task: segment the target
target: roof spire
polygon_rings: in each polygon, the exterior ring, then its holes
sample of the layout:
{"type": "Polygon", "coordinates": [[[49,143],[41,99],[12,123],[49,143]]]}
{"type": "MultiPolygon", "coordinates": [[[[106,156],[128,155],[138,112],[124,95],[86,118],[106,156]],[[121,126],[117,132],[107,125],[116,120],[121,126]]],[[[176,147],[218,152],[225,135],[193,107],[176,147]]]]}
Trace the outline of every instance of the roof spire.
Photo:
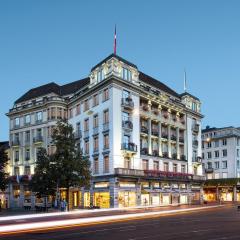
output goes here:
{"type": "Polygon", "coordinates": [[[187,84],[186,73],[186,69],[184,69],[184,92],[188,91],[187,90],[187,84]]]}
{"type": "Polygon", "coordinates": [[[117,41],[117,39],[116,36],[117,38],[116,33],[116,25],[115,23],[115,27],[114,40],[114,54],[116,55],[117,41]]]}

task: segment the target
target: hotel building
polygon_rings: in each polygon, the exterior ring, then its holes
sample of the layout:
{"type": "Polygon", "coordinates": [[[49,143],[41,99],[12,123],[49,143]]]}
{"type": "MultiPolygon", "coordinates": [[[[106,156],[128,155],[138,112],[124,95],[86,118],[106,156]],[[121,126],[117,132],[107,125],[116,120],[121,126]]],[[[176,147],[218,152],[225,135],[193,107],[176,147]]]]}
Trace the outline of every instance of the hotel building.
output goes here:
{"type": "MultiPolygon", "coordinates": [[[[70,202],[71,208],[93,204],[102,208],[115,207],[126,207],[140,205],[155,205],[184,204],[202,201],[202,186],[204,178],[202,169],[201,128],[202,115],[200,111],[201,105],[200,100],[187,92],[179,94],[164,84],[140,71],[136,65],[114,54],[113,53],[91,69],[89,77],[61,86],[53,82],[30,90],[17,100],[7,115],[10,121],[11,169],[12,181],[10,185],[11,197],[11,206],[16,207],[22,207],[27,201],[34,206],[37,200],[29,190],[28,186],[29,176],[33,174],[39,147],[45,147],[50,155],[55,149],[51,142],[52,130],[58,120],[65,118],[73,125],[78,148],[82,150],[84,155],[89,157],[91,163],[92,177],[90,189],[71,189],[70,202]]],[[[64,196],[64,190],[60,193],[64,196]]]]}
{"type": "Polygon", "coordinates": [[[240,184],[239,180],[240,176],[240,128],[231,127],[217,128],[213,127],[213,128],[208,127],[202,130],[202,158],[205,170],[207,181],[204,188],[204,198],[209,201],[215,201],[219,200],[228,201],[240,201],[240,184]]]}

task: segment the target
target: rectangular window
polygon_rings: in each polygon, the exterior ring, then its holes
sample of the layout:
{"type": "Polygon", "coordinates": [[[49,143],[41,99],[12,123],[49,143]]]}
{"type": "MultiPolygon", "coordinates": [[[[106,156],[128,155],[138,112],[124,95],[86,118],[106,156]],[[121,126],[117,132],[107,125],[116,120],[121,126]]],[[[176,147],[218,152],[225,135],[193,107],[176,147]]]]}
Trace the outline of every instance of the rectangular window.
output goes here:
{"type": "Polygon", "coordinates": [[[24,174],[27,175],[31,175],[31,173],[30,166],[25,166],[24,170],[24,174]]]}
{"type": "Polygon", "coordinates": [[[20,118],[18,117],[17,116],[14,120],[14,125],[15,127],[19,127],[20,125],[20,118]]]}
{"type": "Polygon", "coordinates": [[[80,104],[77,104],[76,107],[76,115],[79,115],[80,113],[80,104]]]}
{"type": "Polygon", "coordinates": [[[97,106],[99,103],[99,96],[100,95],[96,94],[94,95],[93,96],[93,107],[97,106]]]}
{"type": "Polygon", "coordinates": [[[25,156],[25,160],[28,161],[30,160],[30,149],[26,149],[25,156]]]}
{"type": "Polygon", "coordinates": [[[225,146],[227,145],[227,139],[223,139],[222,141],[222,145],[225,146]]]}
{"type": "Polygon", "coordinates": [[[239,151],[239,149],[237,149],[237,157],[239,157],[240,156],[239,151]]]}
{"type": "Polygon", "coordinates": [[[173,164],[173,172],[175,172],[176,174],[177,170],[177,164],[173,164]]]}
{"type": "Polygon", "coordinates": [[[89,100],[87,98],[84,102],[84,111],[85,111],[89,110],[89,100]]]}
{"type": "Polygon", "coordinates": [[[147,160],[142,160],[142,166],[143,170],[148,170],[149,168],[149,161],[147,160]]]}
{"type": "Polygon", "coordinates": [[[99,148],[99,141],[98,137],[94,137],[93,145],[94,149],[94,152],[98,152],[99,148]]]}
{"type": "Polygon", "coordinates": [[[18,162],[19,160],[19,151],[17,149],[15,152],[15,162],[18,162]]]}
{"type": "Polygon", "coordinates": [[[166,162],[164,162],[164,171],[168,172],[169,170],[169,164],[166,162]]]}
{"type": "Polygon", "coordinates": [[[73,116],[73,109],[71,107],[69,110],[69,118],[72,118],[73,116]]]}
{"type": "Polygon", "coordinates": [[[212,146],[211,142],[208,142],[207,144],[207,148],[211,148],[212,146]]]}
{"type": "Polygon", "coordinates": [[[42,111],[40,111],[36,113],[36,120],[37,122],[41,122],[43,119],[43,115],[42,111]]]}
{"type": "Polygon", "coordinates": [[[214,165],[215,163],[215,169],[219,169],[219,162],[215,162],[214,165]]]}
{"type": "Polygon", "coordinates": [[[240,161],[238,159],[237,161],[237,169],[239,169],[240,167],[240,161]]]}
{"type": "Polygon", "coordinates": [[[104,140],[103,138],[104,142],[104,149],[109,149],[109,135],[107,134],[103,136],[104,140]]]}
{"type": "Polygon", "coordinates": [[[126,68],[123,68],[122,71],[122,77],[124,80],[131,81],[132,79],[132,74],[130,70],[126,68]]]}
{"type": "Polygon", "coordinates": [[[109,123],[109,110],[104,110],[103,113],[103,124],[109,123]]]}
{"type": "Polygon", "coordinates": [[[30,114],[29,114],[25,116],[25,124],[28,125],[30,124],[31,120],[30,114]]]}
{"type": "Polygon", "coordinates": [[[89,119],[87,119],[89,118],[85,119],[84,124],[84,131],[89,131],[89,119]]]}
{"type": "Polygon", "coordinates": [[[89,141],[88,140],[84,142],[85,154],[88,155],[89,153],[89,141]]]}
{"type": "Polygon", "coordinates": [[[225,169],[227,168],[227,161],[222,161],[222,168],[225,169]]]}
{"type": "Polygon", "coordinates": [[[97,72],[97,82],[103,81],[102,80],[106,77],[104,75],[104,71],[105,70],[101,69],[97,72]]]}
{"type": "Polygon", "coordinates": [[[103,90],[103,96],[102,94],[103,101],[105,101],[109,99],[109,89],[107,88],[103,90]]]}
{"type": "Polygon", "coordinates": [[[216,140],[215,143],[215,147],[219,147],[219,140],[216,140]]]}
{"type": "Polygon", "coordinates": [[[153,165],[154,170],[159,170],[159,161],[155,161],[154,160],[153,165]]]}
{"type": "Polygon", "coordinates": [[[108,173],[109,171],[109,156],[104,156],[104,173],[108,173]]]}
{"type": "Polygon", "coordinates": [[[99,119],[98,121],[99,117],[98,119],[98,114],[97,114],[93,116],[93,128],[97,128],[99,125],[99,119]]]}
{"type": "Polygon", "coordinates": [[[186,173],[186,166],[185,165],[181,165],[181,173],[186,173]]]}
{"type": "Polygon", "coordinates": [[[216,151],[214,152],[215,158],[219,158],[219,151],[216,151]]]}
{"type": "Polygon", "coordinates": [[[212,158],[212,153],[211,152],[207,152],[207,158],[210,159],[212,158]]]}
{"type": "Polygon", "coordinates": [[[205,155],[204,157],[204,153],[202,153],[202,159],[204,159],[205,155]]]}
{"type": "Polygon", "coordinates": [[[94,174],[98,174],[99,172],[99,160],[100,159],[96,158],[94,160],[94,174]]]}
{"type": "Polygon", "coordinates": [[[223,157],[227,157],[227,149],[223,149],[222,151],[222,155],[223,157]]]}
{"type": "Polygon", "coordinates": [[[19,167],[14,167],[14,175],[20,175],[19,167]]]}
{"type": "Polygon", "coordinates": [[[25,143],[28,143],[29,145],[30,141],[30,131],[26,131],[25,134],[25,143]]]}

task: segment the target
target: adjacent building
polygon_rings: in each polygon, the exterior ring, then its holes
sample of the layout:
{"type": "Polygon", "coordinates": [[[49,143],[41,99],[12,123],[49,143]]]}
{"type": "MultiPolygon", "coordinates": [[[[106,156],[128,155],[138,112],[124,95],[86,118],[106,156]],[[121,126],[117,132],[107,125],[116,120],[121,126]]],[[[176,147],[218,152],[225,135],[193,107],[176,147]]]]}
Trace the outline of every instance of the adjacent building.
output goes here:
{"type": "Polygon", "coordinates": [[[240,186],[238,182],[238,178],[240,177],[240,129],[231,126],[229,127],[219,128],[211,127],[213,128],[208,127],[202,130],[202,157],[205,169],[207,181],[204,188],[204,196],[206,200],[211,201],[221,200],[228,201],[240,201],[240,186]]]}
{"type": "MultiPolygon", "coordinates": [[[[92,68],[88,77],[62,86],[52,83],[32,89],[16,100],[13,107],[7,115],[10,123],[11,167],[12,181],[10,185],[12,207],[21,207],[27,202],[33,206],[41,199],[36,199],[33,193],[29,191],[28,182],[34,172],[37,154],[39,147],[45,147],[50,155],[55,149],[51,142],[52,131],[58,120],[63,118],[67,119],[73,125],[78,148],[82,150],[84,155],[89,157],[91,162],[92,180],[90,189],[71,189],[70,202],[71,208],[93,204],[103,208],[114,207],[126,207],[140,205],[155,205],[184,204],[194,202],[200,202],[202,198],[202,185],[204,178],[202,169],[201,128],[201,103],[198,98],[188,93],[179,94],[161,82],[140,71],[136,65],[114,54],[112,54],[92,68]]],[[[61,192],[61,196],[65,197],[64,188],[61,192]]]]}

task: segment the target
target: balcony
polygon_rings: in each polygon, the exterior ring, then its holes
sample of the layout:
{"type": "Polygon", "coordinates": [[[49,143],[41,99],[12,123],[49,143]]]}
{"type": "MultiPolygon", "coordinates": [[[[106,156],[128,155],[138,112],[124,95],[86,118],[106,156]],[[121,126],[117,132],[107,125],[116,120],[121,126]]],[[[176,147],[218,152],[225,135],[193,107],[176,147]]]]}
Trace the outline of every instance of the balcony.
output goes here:
{"type": "Polygon", "coordinates": [[[192,160],[193,163],[197,163],[201,164],[202,162],[202,158],[200,157],[193,157],[192,160]]]}
{"type": "Polygon", "coordinates": [[[148,155],[148,148],[141,148],[140,153],[142,155],[148,155]]]}
{"type": "Polygon", "coordinates": [[[141,126],[141,133],[149,134],[148,133],[148,128],[145,126],[141,126]]]}
{"type": "Polygon", "coordinates": [[[197,175],[193,175],[192,179],[196,181],[205,181],[206,179],[206,177],[205,176],[197,175]]]}
{"type": "Polygon", "coordinates": [[[159,151],[157,149],[153,149],[152,152],[152,156],[157,157],[159,156],[159,151]]]}
{"type": "Polygon", "coordinates": [[[193,145],[194,147],[198,147],[198,140],[193,140],[193,145]]]}
{"type": "Polygon", "coordinates": [[[184,137],[179,136],[181,137],[179,137],[179,142],[182,143],[184,143],[184,137]]]}
{"type": "Polygon", "coordinates": [[[33,138],[33,142],[36,144],[44,142],[43,141],[43,136],[39,135],[40,136],[35,136],[37,137],[33,138]]]}
{"type": "Polygon", "coordinates": [[[15,147],[20,146],[20,140],[18,139],[16,139],[12,141],[12,146],[15,147]]]}
{"type": "Polygon", "coordinates": [[[158,137],[159,136],[159,132],[158,129],[152,129],[152,135],[158,137]]]}
{"type": "Polygon", "coordinates": [[[180,157],[180,160],[183,161],[187,161],[186,156],[182,154],[180,157]]]}
{"type": "Polygon", "coordinates": [[[214,168],[210,167],[205,169],[205,173],[213,173],[213,169],[214,168]]]}
{"type": "Polygon", "coordinates": [[[196,123],[194,125],[193,123],[192,130],[192,131],[198,133],[200,129],[200,125],[196,123]]]}
{"type": "Polygon", "coordinates": [[[161,137],[165,139],[168,139],[168,134],[166,133],[162,133],[161,137]]]}
{"type": "Polygon", "coordinates": [[[156,170],[144,170],[144,176],[146,177],[150,177],[164,179],[170,179],[183,180],[187,180],[192,179],[193,175],[191,174],[175,172],[160,171],[156,170]]]}
{"type": "Polygon", "coordinates": [[[132,110],[134,107],[134,103],[131,97],[126,97],[128,98],[122,98],[122,105],[125,109],[132,110]]]}
{"type": "Polygon", "coordinates": [[[115,168],[115,174],[117,175],[132,176],[144,176],[144,171],[142,170],[133,169],[121,168],[115,168]]]}
{"type": "Polygon", "coordinates": [[[172,154],[172,159],[176,159],[175,160],[177,159],[177,154],[175,153],[172,154]]]}
{"type": "Polygon", "coordinates": [[[127,143],[122,143],[122,148],[121,149],[127,152],[129,152],[136,153],[137,151],[137,145],[134,143],[129,143],[131,142],[127,143]]]}
{"type": "Polygon", "coordinates": [[[163,152],[162,155],[163,158],[169,158],[169,156],[168,152],[163,152]]]}
{"type": "Polygon", "coordinates": [[[82,137],[82,133],[81,130],[77,130],[74,134],[75,139],[80,139],[82,137]]]}
{"type": "Polygon", "coordinates": [[[122,127],[127,130],[130,130],[130,132],[133,128],[133,124],[131,120],[129,119],[127,120],[123,120],[122,123],[122,127]]]}
{"type": "Polygon", "coordinates": [[[171,139],[172,141],[176,141],[177,139],[176,135],[171,135],[171,139]]]}

